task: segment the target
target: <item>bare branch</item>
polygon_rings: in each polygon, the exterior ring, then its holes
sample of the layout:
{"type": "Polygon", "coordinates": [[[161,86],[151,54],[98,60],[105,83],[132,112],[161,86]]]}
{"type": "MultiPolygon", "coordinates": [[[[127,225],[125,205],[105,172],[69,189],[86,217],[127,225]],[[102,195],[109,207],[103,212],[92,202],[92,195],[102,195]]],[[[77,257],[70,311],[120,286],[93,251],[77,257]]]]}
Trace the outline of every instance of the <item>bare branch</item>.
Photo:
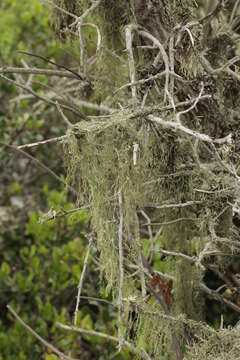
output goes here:
{"type": "Polygon", "coordinates": [[[188,201],[184,203],[172,204],[165,204],[159,205],[151,204],[145,205],[145,207],[149,207],[158,209],[173,208],[180,208],[184,207],[191,206],[198,204],[200,204],[203,202],[201,201],[188,201]]]}
{"type": "Polygon", "coordinates": [[[34,157],[28,153],[19,148],[12,145],[1,142],[0,141],[0,145],[4,146],[11,149],[12,150],[23,155],[34,162],[37,165],[47,172],[57,180],[61,183],[64,184],[65,187],[75,195],[77,196],[78,194],[76,190],[69,185],[60,177],[56,174],[49,168],[44,164],[34,157]]]}
{"type": "Polygon", "coordinates": [[[69,72],[70,70],[67,71],[61,70],[44,69],[38,68],[27,68],[9,67],[3,68],[4,67],[0,68],[0,74],[19,74],[36,75],[40,75],[53,76],[70,78],[75,79],[78,77],[82,80],[82,77],[76,73],[69,72]]]}
{"type": "MultiPolygon", "coordinates": [[[[152,41],[159,49],[163,59],[165,67],[166,75],[165,86],[164,97],[165,102],[167,94],[169,94],[168,90],[169,80],[169,60],[166,52],[163,46],[160,42],[159,40],[149,33],[141,30],[142,31],[138,31],[140,35],[152,41]]],[[[154,66],[158,65],[155,62],[154,66]]]]}
{"type": "Polygon", "coordinates": [[[63,68],[64,69],[68,72],[74,75],[76,76],[74,77],[81,79],[79,80],[84,80],[85,77],[84,74],[82,74],[78,73],[67,67],[63,65],[57,63],[41,55],[35,54],[29,52],[23,51],[19,51],[19,53],[20,53],[37,58],[38,58],[46,62],[56,66],[59,68],[63,68]]]}
{"type": "Polygon", "coordinates": [[[240,307],[229,300],[222,296],[216,291],[209,288],[203,283],[201,283],[200,286],[201,290],[205,292],[208,296],[210,298],[216,300],[237,312],[240,313],[240,307]]]}
{"type": "Polygon", "coordinates": [[[33,143],[25,144],[18,146],[17,147],[18,149],[22,149],[35,147],[41,145],[47,144],[49,143],[53,143],[61,141],[67,137],[67,135],[65,135],[57,137],[44,140],[33,143]]]}
{"type": "Polygon", "coordinates": [[[176,130],[180,130],[180,131],[199,139],[200,140],[204,142],[222,144],[226,143],[231,145],[232,141],[232,134],[230,134],[223,138],[215,139],[211,138],[209,135],[197,132],[198,131],[192,130],[190,129],[178,122],[171,121],[167,120],[163,120],[162,118],[151,115],[148,115],[148,119],[153,122],[157,123],[165,127],[171,128],[176,130]]]}
{"type": "Polygon", "coordinates": [[[87,300],[91,303],[91,302],[95,302],[104,303],[108,305],[110,305],[114,307],[116,307],[116,304],[113,303],[107,300],[100,298],[93,297],[89,296],[82,296],[81,294],[80,299],[87,300]]]}
{"type": "Polygon", "coordinates": [[[172,251],[168,251],[163,249],[158,248],[160,249],[154,251],[157,252],[158,252],[163,254],[172,256],[181,257],[188,261],[192,262],[190,263],[195,263],[197,259],[195,258],[197,257],[192,257],[182,253],[172,251]]]}
{"type": "Polygon", "coordinates": [[[204,85],[202,83],[202,86],[200,92],[198,96],[195,100],[194,102],[189,108],[179,112],[176,115],[176,121],[179,123],[181,123],[180,119],[181,115],[185,114],[189,112],[195,108],[201,97],[204,89],[204,85]]]}
{"type": "Polygon", "coordinates": [[[92,244],[93,239],[91,238],[90,238],[87,250],[84,261],[83,268],[79,282],[78,287],[77,299],[76,306],[74,314],[74,324],[76,327],[77,323],[77,319],[79,307],[81,295],[83,284],[84,279],[86,271],[88,259],[89,257],[90,251],[92,244]]]}
{"type": "Polygon", "coordinates": [[[240,4],[240,0],[236,0],[236,1],[233,8],[230,19],[229,23],[230,27],[232,27],[233,21],[238,8],[240,4]]]}
{"type": "Polygon", "coordinates": [[[101,2],[101,0],[95,0],[97,1],[93,1],[92,5],[79,17],[75,16],[76,18],[76,20],[69,26],[72,27],[76,25],[78,24],[76,23],[82,22],[82,24],[86,17],[89,16],[90,13],[98,7],[101,2]]]}
{"type": "Polygon", "coordinates": [[[123,339],[121,331],[122,322],[123,302],[122,300],[123,296],[123,285],[124,277],[123,256],[123,219],[122,198],[122,193],[120,189],[118,194],[119,214],[119,222],[118,239],[119,259],[119,285],[118,306],[118,328],[119,352],[121,351],[123,344],[123,339]]]}
{"type": "MultiPolygon", "coordinates": [[[[8,78],[3,75],[0,74],[0,77],[15,85],[20,88],[25,90],[30,93],[35,97],[38,98],[43,101],[52,105],[56,106],[56,103],[52,100],[47,97],[40,94],[36,92],[30,87],[22,84],[18,82],[8,78]]],[[[62,108],[64,108],[74,113],[82,118],[85,118],[85,114],[84,116],[80,111],[73,107],[68,105],[62,104],[61,103],[62,108]]]]}
{"type": "Polygon", "coordinates": [[[151,244],[151,249],[149,250],[151,250],[150,254],[151,258],[150,261],[152,258],[153,253],[154,249],[154,245],[153,236],[151,225],[151,220],[149,216],[144,212],[146,211],[141,210],[141,213],[143,216],[147,221],[147,226],[149,235],[149,239],[151,244]]]}
{"type": "Polygon", "coordinates": [[[91,208],[90,207],[89,205],[85,205],[77,208],[72,209],[68,211],[63,210],[58,212],[55,211],[55,212],[51,209],[45,214],[39,218],[38,222],[42,224],[45,222],[56,219],[56,218],[63,217],[70,215],[71,215],[76,212],[87,209],[91,208]]]}
{"type": "Polygon", "coordinates": [[[9,311],[14,317],[17,321],[18,320],[21,325],[29,332],[38,340],[49,350],[50,349],[51,351],[62,359],[67,360],[78,360],[65,355],[65,354],[60,351],[54,346],[50,343],[45,340],[38,334],[28,325],[24,322],[12,308],[10,305],[7,305],[7,307],[9,311]]]}
{"type": "Polygon", "coordinates": [[[137,89],[135,83],[136,82],[135,67],[133,52],[132,45],[132,32],[135,27],[134,25],[128,25],[125,30],[126,42],[126,48],[128,53],[129,69],[130,79],[131,83],[132,97],[135,102],[137,102],[137,89]]]}
{"type": "Polygon", "coordinates": [[[56,105],[57,109],[65,123],[66,123],[68,127],[72,127],[73,126],[69,120],[67,118],[63,112],[60,105],[59,105],[58,101],[56,101],[56,105]]]}
{"type": "MultiPolygon", "coordinates": [[[[175,73],[174,72],[174,68],[175,64],[174,63],[174,36],[171,36],[169,42],[169,63],[171,74],[175,73]]],[[[172,98],[173,98],[174,90],[174,76],[171,75],[170,82],[170,89],[169,91],[172,98]]]]}
{"type": "Polygon", "coordinates": [[[49,0],[41,0],[42,2],[50,5],[54,8],[67,15],[75,19],[78,19],[78,17],[74,14],[68,11],[54,3],[53,1],[49,0]]]}
{"type": "MultiPolygon", "coordinates": [[[[150,82],[154,80],[160,79],[162,77],[166,75],[166,71],[165,70],[155,75],[153,75],[146,79],[141,79],[132,83],[128,83],[123,85],[119,88],[116,91],[115,89],[114,95],[118,92],[128,87],[130,87],[134,85],[143,84],[150,82]]],[[[169,71],[170,76],[171,75],[180,81],[185,82],[185,80],[179,75],[173,72],[169,71]]]]}
{"type": "MultiPolygon", "coordinates": [[[[119,343],[119,338],[103,333],[76,327],[72,326],[65,325],[60,323],[56,323],[58,327],[68,331],[72,331],[91,336],[101,337],[101,338],[115,342],[119,343]]],[[[151,360],[151,359],[148,354],[144,351],[138,350],[134,345],[130,343],[125,340],[123,340],[123,342],[122,347],[126,347],[127,348],[132,352],[144,360],[151,360]]]]}

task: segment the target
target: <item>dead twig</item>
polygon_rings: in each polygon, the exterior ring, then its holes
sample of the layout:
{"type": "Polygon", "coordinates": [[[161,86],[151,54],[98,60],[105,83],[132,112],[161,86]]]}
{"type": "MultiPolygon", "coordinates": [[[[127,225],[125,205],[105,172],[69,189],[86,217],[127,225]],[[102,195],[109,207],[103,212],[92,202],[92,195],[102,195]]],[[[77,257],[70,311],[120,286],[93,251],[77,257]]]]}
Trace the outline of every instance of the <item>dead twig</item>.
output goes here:
{"type": "Polygon", "coordinates": [[[22,149],[35,147],[41,145],[47,144],[49,143],[53,143],[61,141],[67,137],[67,135],[62,135],[64,136],[61,136],[40,141],[32,143],[24,144],[16,147],[19,149],[22,149]]]}
{"type": "Polygon", "coordinates": [[[10,305],[7,305],[7,308],[9,311],[20,324],[29,332],[38,340],[49,350],[50,350],[60,358],[66,360],[78,360],[78,359],[67,356],[50,343],[45,340],[38,334],[28,325],[20,318],[18,314],[14,311],[10,305]]]}
{"type": "Polygon", "coordinates": [[[18,153],[26,157],[32,161],[38,166],[55,178],[58,182],[63,183],[66,188],[76,196],[78,195],[77,191],[71,186],[69,185],[60,177],[52,170],[44,164],[34,157],[28,153],[19,148],[12,145],[1,142],[0,141],[0,145],[1,145],[10,149],[17,153],[18,153]]]}
{"type": "Polygon", "coordinates": [[[88,246],[86,255],[85,256],[83,267],[81,275],[78,286],[78,290],[77,297],[76,306],[74,314],[74,324],[76,327],[77,323],[77,319],[80,302],[81,295],[83,284],[84,279],[86,271],[88,259],[89,259],[90,250],[92,245],[93,240],[94,239],[90,238],[88,246]]]}
{"type": "Polygon", "coordinates": [[[123,344],[123,339],[121,331],[122,322],[123,302],[122,300],[123,296],[123,284],[124,278],[123,257],[123,224],[122,193],[120,189],[119,191],[118,197],[119,211],[119,222],[118,239],[119,259],[119,285],[118,306],[118,333],[119,347],[118,345],[119,352],[121,351],[123,344]]]}
{"type": "MultiPolygon", "coordinates": [[[[95,336],[98,337],[115,342],[119,343],[119,338],[103,333],[76,327],[72,326],[65,325],[60,323],[56,323],[58,327],[68,331],[72,331],[91,336],[95,336]]],[[[132,352],[144,360],[151,360],[150,356],[145,351],[137,349],[134,345],[124,340],[122,346],[127,348],[132,352]]]]}

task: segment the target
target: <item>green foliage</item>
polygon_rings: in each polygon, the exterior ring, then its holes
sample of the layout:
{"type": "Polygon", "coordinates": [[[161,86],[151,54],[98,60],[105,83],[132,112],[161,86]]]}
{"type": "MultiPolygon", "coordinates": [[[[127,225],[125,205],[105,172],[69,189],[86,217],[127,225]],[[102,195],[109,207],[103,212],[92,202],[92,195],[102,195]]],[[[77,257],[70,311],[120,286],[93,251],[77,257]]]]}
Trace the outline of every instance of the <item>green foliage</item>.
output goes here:
{"type": "MultiPolygon", "coordinates": [[[[68,340],[65,345],[61,342],[61,338],[56,331],[55,325],[57,321],[66,322],[66,312],[62,306],[69,297],[79,281],[85,255],[83,244],[83,239],[80,233],[87,215],[83,212],[75,213],[73,217],[60,218],[56,221],[50,221],[43,225],[39,224],[38,219],[40,215],[32,211],[25,228],[25,245],[12,252],[11,257],[3,251],[1,255],[2,263],[0,270],[0,287],[3,294],[1,301],[2,310],[5,304],[11,300],[11,304],[21,313],[24,320],[29,323],[44,337],[52,337],[63,349],[68,350],[69,344],[75,340],[75,335],[69,335],[68,340]],[[35,317],[31,317],[31,310],[35,313],[35,317]]],[[[23,328],[17,322],[7,330],[2,322],[1,327],[0,346],[5,359],[9,359],[18,356],[19,348],[22,348],[21,359],[37,359],[42,351],[34,338],[27,333],[25,337],[26,341],[21,346],[23,328]],[[37,346],[36,354],[32,355],[33,346],[37,346]]],[[[72,209],[72,204],[67,202],[65,192],[60,193],[55,190],[50,191],[45,187],[44,192],[50,205],[57,209],[61,206],[66,209],[72,209]]],[[[81,324],[91,328],[92,319],[89,314],[85,314],[80,312],[81,324]]],[[[7,315],[4,309],[5,316],[7,315]]]]}
{"type": "Polygon", "coordinates": [[[48,35],[51,39],[51,33],[47,24],[49,20],[49,15],[47,11],[39,1],[35,0],[31,1],[24,0],[20,2],[9,0],[5,0],[1,2],[0,9],[0,15],[2,20],[0,26],[1,40],[0,49],[0,53],[3,60],[6,61],[13,52],[17,50],[30,50],[30,46],[35,48],[41,44],[48,35]],[[31,33],[31,37],[29,37],[29,33],[31,33]],[[27,44],[29,48],[25,48],[27,44]],[[44,32],[41,31],[44,27],[44,32]]]}

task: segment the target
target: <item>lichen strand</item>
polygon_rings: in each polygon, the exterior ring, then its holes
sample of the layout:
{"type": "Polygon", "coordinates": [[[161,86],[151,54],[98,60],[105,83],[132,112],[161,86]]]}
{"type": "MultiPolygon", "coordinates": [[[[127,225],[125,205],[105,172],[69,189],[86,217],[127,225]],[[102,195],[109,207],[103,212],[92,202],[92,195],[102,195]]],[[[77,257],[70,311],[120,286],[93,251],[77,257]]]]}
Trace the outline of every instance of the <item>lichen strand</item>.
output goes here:
{"type": "Polygon", "coordinates": [[[150,298],[147,303],[140,300],[132,308],[133,314],[138,314],[138,318],[135,315],[133,324],[135,332],[130,334],[135,336],[130,337],[129,340],[134,341],[137,347],[141,347],[146,349],[153,360],[163,359],[170,360],[176,360],[176,355],[173,348],[172,339],[173,331],[177,334],[179,343],[181,344],[186,343],[186,339],[195,339],[197,347],[197,339],[207,339],[209,335],[216,332],[212,329],[200,321],[193,320],[181,314],[174,317],[167,317],[164,313],[159,305],[154,300],[150,298]]]}
{"type": "Polygon", "coordinates": [[[221,360],[235,360],[239,358],[240,338],[240,329],[238,324],[235,328],[231,329],[232,328],[225,329],[218,331],[213,331],[208,334],[208,336],[199,336],[189,349],[184,358],[186,360],[199,360],[203,359],[214,360],[216,359],[221,360]]]}
{"type": "Polygon", "coordinates": [[[163,357],[168,360],[175,359],[175,355],[172,350],[171,335],[171,331],[170,324],[169,320],[165,318],[161,308],[154,300],[150,298],[147,303],[140,300],[136,303],[132,309],[137,316],[135,316],[134,321],[130,324],[129,328],[135,332],[131,331],[127,334],[130,336],[129,340],[134,341],[137,347],[145,348],[148,352],[152,360],[156,360],[163,357]]]}
{"type": "MultiPolygon", "coordinates": [[[[143,205],[146,196],[144,192],[144,184],[149,174],[146,170],[146,155],[145,151],[149,152],[144,142],[140,143],[143,138],[141,133],[143,129],[136,130],[136,123],[128,126],[122,117],[112,120],[113,125],[109,127],[109,121],[105,130],[102,123],[101,125],[103,130],[96,129],[95,133],[87,134],[78,141],[73,133],[84,131],[81,123],[69,135],[66,145],[66,151],[70,174],[79,183],[79,201],[87,202],[91,205],[92,219],[92,226],[97,235],[100,254],[101,269],[107,279],[109,289],[116,288],[119,280],[118,257],[118,241],[117,237],[118,231],[118,221],[119,213],[117,197],[119,190],[122,190],[123,200],[124,230],[124,250],[126,253],[126,257],[136,262],[139,254],[139,241],[136,240],[139,236],[139,230],[138,223],[136,219],[136,210],[143,205]],[[133,166],[133,147],[135,142],[138,142],[140,147],[137,157],[137,164],[133,166]],[[76,142],[78,142],[78,149],[76,149],[76,142]]],[[[146,123],[141,125],[146,128],[146,123]]]]}

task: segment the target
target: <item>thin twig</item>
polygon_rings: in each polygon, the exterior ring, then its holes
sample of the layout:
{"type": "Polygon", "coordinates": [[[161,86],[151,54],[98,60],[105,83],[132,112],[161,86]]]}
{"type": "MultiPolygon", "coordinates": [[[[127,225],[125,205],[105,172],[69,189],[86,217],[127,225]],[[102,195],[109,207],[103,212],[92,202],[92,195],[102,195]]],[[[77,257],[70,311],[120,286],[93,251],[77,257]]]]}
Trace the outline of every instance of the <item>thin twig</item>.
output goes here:
{"type": "Polygon", "coordinates": [[[133,146],[133,165],[136,166],[137,162],[137,154],[139,149],[139,145],[138,143],[134,143],[133,146]]]}
{"type": "Polygon", "coordinates": [[[104,112],[111,114],[115,111],[117,110],[113,108],[111,108],[102,104],[90,103],[92,102],[77,99],[73,99],[71,98],[76,105],[80,107],[83,107],[99,111],[104,112]]]}
{"type": "Polygon", "coordinates": [[[135,240],[137,244],[138,250],[138,261],[140,276],[141,286],[142,296],[143,300],[146,296],[147,291],[146,290],[146,285],[144,273],[144,269],[142,257],[142,249],[140,236],[139,227],[140,229],[138,215],[137,216],[137,211],[135,211],[135,219],[137,226],[136,226],[138,230],[136,232],[136,238],[135,240]]]}
{"type": "MultiPolygon", "coordinates": [[[[169,42],[169,59],[170,73],[173,74],[174,72],[174,65],[175,67],[174,61],[175,63],[174,54],[174,36],[171,36],[169,42]]],[[[170,89],[169,91],[172,98],[174,101],[174,76],[171,75],[170,82],[170,89]]],[[[174,108],[175,110],[175,105],[173,102],[174,108]]]]}
{"type": "MultiPolygon", "coordinates": [[[[155,75],[153,75],[145,79],[141,79],[137,81],[131,83],[127,83],[123,85],[119,88],[115,90],[114,95],[118,92],[128,87],[130,87],[134,85],[143,84],[150,82],[151,82],[160,78],[166,75],[166,71],[165,70],[155,75]]],[[[185,82],[185,80],[179,75],[174,72],[170,71],[169,70],[169,74],[176,78],[177,79],[182,82],[185,82]]]]}
{"type": "Polygon", "coordinates": [[[87,205],[83,206],[69,210],[69,211],[64,210],[57,212],[55,210],[55,212],[51,209],[45,214],[40,218],[39,218],[38,222],[42,224],[45,222],[56,219],[56,218],[68,216],[73,214],[73,213],[87,209],[91,208],[90,207],[90,205],[87,205]]]}
{"type": "Polygon", "coordinates": [[[148,115],[148,119],[153,122],[157,123],[165,127],[171,128],[177,130],[179,130],[204,142],[222,144],[226,144],[224,143],[231,144],[232,142],[232,134],[230,134],[223,138],[215,139],[206,134],[197,132],[197,131],[190,129],[178,122],[171,121],[167,120],[163,120],[162,118],[154,116],[155,115],[148,115]]]}
{"type": "Polygon", "coordinates": [[[164,204],[160,205],[150,204],[144,206],[147,207],[154,208],[158,209],[173,208],[180,208],[189,206],[193,206],[197,204],[201,204],[203,202],[201,201],[188,201],[184,203],[172,204],[164,204]]]}
{"type": "Polygon", "coordinates": [[[56,101],[56,105],[57,109],[61,116],[63,120],[67,125],[68,127],[72,127],[73,126],[72,124],[65,115],[62,110],[60,105],[59,105],[58,101],[56,101]]]}
{"type": "Polygon", "coordinates": [[[117,307],[117,305],[107,300],[100,298],[93,297],[89,296],[82,296],[81,294],[80,299],[87,300],[90,302],[95,302],[104,303],[108,305],[110,305],[114,307],[117,307]]]}
{"type": "Polygon", "coordinates": [[[50,5],[54,8],[55,8],[66,15],[67,15],[75,19],[78,19],[78,16],[68,11],[54,3],[53,1],[49,0],[40,0],[44,3],[46,3],[50,5]]]}
{"type": "MultiPolygon", "coordinates": [[[[166,101],[167,94],[169,94],[168,90],[169,80],[169,60],[166,52],[163,46],[157,38],[156,38],[151,34],[145,31],[139,30],[141,31],[138,31],[140,35],[152,41],[159,49],[162,56],[165,67],[166,74],[165,81],[164,102],[165,101],[166,101]]],[[[155,66],[158,64],[154,63],[154,67],[155,66]]]]}
{"type": "Polygon", "coordinates": [[[57,63],[53,61],[48,59],[45,57],[41,55],[35,54],[29,52],[23,51],[17,51],[20,53],[37,58],[38,58],[46,62],[56,66],[59,68],[62,68],[66,70],[67,72],[72,74],[75,75],[75,78],[79,78],[80,80],[84,80],[84,74],[82,74],[78,73],[67,67],[63,65],[57,63]]]}
{"type": "Polygon", "coordinates": [[[132,25],[128,25],[125,30],[126,42],[126,47],[128,54],[129,70],[131,86],[132,93],[132,97],[135,102],[137,102],[137,89],[135,84],[136,80],[135,67],[133,52],[132,45],[132,30],[136,27],[132,25]]]}
{"type": "MultiPolygon", "coordinates": [[[[34,91],[31,87],[24,85],[5,76],[1,74],[0,73],[0,77],[6,80],[10,83],[15,85],[20,88],[25,90],[30,93],[36,98],[38,98],[43,101],[52,105],[56,106],[56,102],[34,91]]],[[[78,110],[77,109],[67,105],[63,104],[61,104],[62,108],[64,108],[68,110],[81,117],[81,118],[85,118],[85,115],[84,115],[78,110]]]]}
{"type": "Polygon", "coordinates": [[[39,75],[54,76],[61,77],[77,79],[77,75],[82,80],[81,76],[76,73],[70,72],[70,70],[66,71],[60,70],[44,69],[40,68],[29,68],[5,67],[7,68],[2,67],[1,69],[0,67],[0,74],[20,74],[35,75],[39,75]]]}
{"type": "Polygon", "coordinates": [[[84,279],[86,271],[88,259],[89,257],[90,251],[92,244],[93,239],[91,238],[90,238],[87,250],[84,261],[83,268],[79,282],[78,286],[78,290],[77,297],[76,306],[74,314],[74,324],[76,327],[77,323],[77,320],[79,308],[80,301],[83,284],[84,279]]]}
{"type": "Polygon", "coordinates": [[[229,23],[230,27],[232,27],[233,21],[238,8],[240,4],[240,0],[236,0],[236,1],[233,8],[230,19],[229,23]]]}
{"type": "MultiPolygon", "coordinates": [[[[76,327],[72,326],[65,325],[60,323],[57,323],[57,326],[63,329],[68,331],[72,331],[84,334],[91,336],[101,337],[101,338],[115,342],[119,342],[119,339],[116,337],[103,333],[76,327]]],[[[138,349],[132,344],[124,340],[122,347],[126,347],[127,348],[132,352],[144,360],[151,360],[150,356],[145,352],[142,351],[138,349]]]]}
{"type": "Polygon", "coordinates": [[[81,25],[84,26],[88,26],[92,27],[96,30],[97,34],[97,38],[96,49],[95,55],[94,55],[88,60],[89,61],[87,62],[92,64],[94,59],[96,59],[96,57],[99,52],[101,48],[101,44],[102,38],[101,33],[99,27],[95,24],[89,23],[85,23],[81,25]]]}
{"type": "Polygon", "coordinates": [[[122,302],[123,294],[123,284],[124,278],[123,257],[123,223],[122,194],[121,190],[120,189],[118,194],[119,214],[119,223],[118,238],[119,258],[119,285],[118,306],[118,336],[119,344],[118,348],[119,352],[121,351],[123,343],[123,339],[121,331],[122,321],[123,301],[122,302]]]}
{"type": "Polygon", "coordinates": [[[19,149],[22,149],[35,147],[41,145],[43,145],[49,143],[53,143],[61,141],[67,137],[67,135],[65,135],[57,137],[44,140],[32,143],[24,144],[16,147],[19,149]]]}
{"type": "Polygon", "coordinates": [[[95,0],[97,1],[93,1],[92,5],[79,17],[77,16],[73,16],[77,19],[69,26],[71,28],[78,24],[79,21],[82,21],[89,16],[89,15],[92,11],[96,9],[96,8],[101,2],[101,0],[95,0]]]}
{"type": "Polygon", "coordinates": [[[190,263],[195,263],[197,259],[196,257],[192,257],[188,255],[181,253],[172,251],[168,251],[160,248],[157,248],[159,249],[154,251],[154,252],[158,252],[164,254],[164,255],[168,255],[177,257],[181,257],[188,261],[192,262],[190,263]]]}
{"type": "MultiPolygon", "coordinates": [[[[82,32],[82,27],[84,23],[84,21],[95,8],[100,4],[101,0],[97,0],[92,3],[92,4],[81,16],[76,18],[76,20],[68,27],[73,28],[76,24],[79,40],[79,46],[80,50],[79,61],[80,71],[81,69],[84,73],[85,71],[85,65],[84,61],[85,49],[85,44],[82,32]]],[[[98,36],[99,37],[99,33],[98,32],[98,36]]],[[[98,37],[98,41],[99,41],[99,39],[98,37]]]]}
{"type": "Polygon", "coordinates": [[[208,14],[199,20],[199,23],[202,24],[206,22],[211,20],[213,18],[217,16],[218,16],[218,15],[224,8],[224,0],[219,0],[218,3],[214,9],[208,14]]]}
{"type": "Polygon", "coordinates": [[[176,114],[176,120],[179,124],[181,123],[180,119],[181,115],[185,114],[189,112],[195,108],[201,97],[204,89],[204,85],[202,83],[202,86],[200,92],[198,96],[195,100],[193,104],[188,108],[182,111],[181,111],[176,114]]]}
{"type": "Polygon", "coordinates": [[[77,23],[77,27],[79,42],[79,70],[84,72],[85,70],[84,58],[85,50],[85,42],[83,36],[82,30],[82,26],[83,20],[81,20],[79,19],[77,23]]]}
{"type": "Polygon", "coordinates": [[[209,288],[204,284],[202,283],[200,283],[200,287],[202,291],[203,291],[207,294],[209,298],[219,301],[222,304],[224,304],[235,311],[239,313],[240,313],[240,307],[229,300],[222,296],[217,292],[216,291],[209,288]]]}
{"type": "Polygon", "coordinates": [[[16,320],[18,320],[21,325],[29,332],[38,340],[49,350],[50,350],[60,358],[66,360],[78,360],[67,356],[50,343],[45,340],[38,334],[28,325],[24,322],[12,308],[10,305],[7,305],[7,308],[12,315],[13,315],[16,320]]]}
{"type": "MultiPolygon", "coordinates": [[[[181,218],[179,218],[172,220],[164,222],[152,222],[151,225],[153,226],[157,226],[170,225],[178,222],[185,221],[196,221],[199,219],[195,218],[191,218],[183,217],[181,218]]],[[[148,226],[148,223],[144,223],[146,224],[142,224],[142,226],[148,226]]]]}
{"type": "Polygon", "coordinates": [[[65,187],[75,195],[77,196],[78,194],[76,190],[65,182],[65,181],[54,172],[48,167],[37,159],[28,153],[19,148],[12,145],[1,142],[0,141],[0,145],[4,146],[26,157],[31,160],[37,165],[47,172],[57,180],[61,183],[64,184],[65,187]]]}
{"type": "Polygon", "coordinates": [[[154,249],[154,245],[153,236],[151,225],[151,220],[149,216],[147,215],[145,211],[141,210],[141,213],[143,216],[147,221],[147,225],[149,237],[150,242],[151,246],[150,251],[151,249],[150,254],[150,260],[149,258],[150,262],[151,262],[153,254],[154,249]]]}

